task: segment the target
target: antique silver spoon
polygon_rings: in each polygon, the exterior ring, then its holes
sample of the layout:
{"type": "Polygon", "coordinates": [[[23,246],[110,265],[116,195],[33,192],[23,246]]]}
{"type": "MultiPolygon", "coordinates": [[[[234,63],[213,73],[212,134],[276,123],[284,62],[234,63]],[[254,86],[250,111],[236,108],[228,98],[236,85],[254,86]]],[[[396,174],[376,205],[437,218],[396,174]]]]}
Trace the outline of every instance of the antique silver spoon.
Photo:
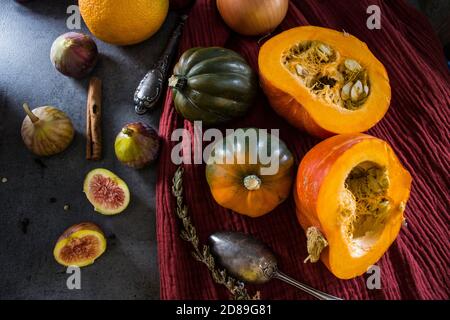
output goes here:
{"type": "Polygon", "coordinates": [[[241,280],[249,283],[260,284],[265,283],[274,278],[281,280],[321,300],[343,300],[339,298],[320,291],[299,282],[286,275],[278,270],[276,258],[270,249],[263,243],[248,235],[237,232],[218,232],[211,235],[209,239],[212,254],[216,257],[217,261],[232,275],[241,280]]]}
{"type": "Polygon", "coordinates": [[[156,107],[164,90],[168,76],[169,69],[176,54],[178,43],[182,33],[182,29],[187,19],[187,15],[183,15],[178,18],[178,21],[170,38],[163,53],[159,59],[147,73],[140,83],[134,94],[135,111],[138,115],[142,115],[156,107]]]}

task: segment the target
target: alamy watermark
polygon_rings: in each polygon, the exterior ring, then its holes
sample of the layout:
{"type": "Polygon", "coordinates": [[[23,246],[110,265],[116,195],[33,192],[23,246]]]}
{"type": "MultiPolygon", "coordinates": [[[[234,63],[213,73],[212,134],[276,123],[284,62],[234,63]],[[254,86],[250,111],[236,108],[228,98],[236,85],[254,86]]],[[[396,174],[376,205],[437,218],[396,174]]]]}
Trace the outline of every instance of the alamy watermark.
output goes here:
{"type": "Polygon", "coordinates": [[[171,160],[175,165],[186,164],[256,164],[260,165],[260,175],[273,175],[277,173],[279,169],[280,159],[280,152],[279,129],[259,129],[252,128],[248,129],[226,129],[225,135],[219,130],[211,127],[203,132],[202,121],[194,121],[193,134],[188,130],[183,128],[173,130],[171,137],[171,142],[179,142],[172,148],[171,155],[171,160]],[[210,142],[204,149],[203,142],[210,142]]]}
{"type": "MultiPolygon", "coordinates": [[[[66,25],[69,30],[81,30],[81,17],[80,10],[78,5],[69,5],[66,12],[69,16],[66,21],[66,25]]],[[[372,30],[377,29],[377,30],[381,29],[381,8],[377,5],[371,5],[367,7],[366,13],[370,15],[367,19],[366,24],[368,29],[372,30]]]]}
{"type": "Polygon", "coordinates": [[[381,10],[379,6],[377,5],[371,5],[367,8],[366,13],[370,15],[367,20],[366,24],[368,29],[371,30],[377,29],[377,30],[381,29],[381,10]]]}
{"type": "Polygon", "coordinates": [[[367,269],[366,273],[369,275],[366,280],[366,285],[367,289],[372,290],[377,289],[381,289],[381,268],[376,265],[372,265],[367,269]]]}
{"type": "Polygon", "coordinates": [[[69,30],[80,30],[81,28],[81,16],[80,12],[79,7],[78,5],[69,5],[66,12],[69,16],[66,21],[66,25],[69,30]]]}
{"type": "Polygon", "coordinates": [[[66,285],[69,290],[81,290],[81,271],[80,267],[76,266],[69,266],[66,271],[67,274],[70,274],[66,281],[66,285]]]}

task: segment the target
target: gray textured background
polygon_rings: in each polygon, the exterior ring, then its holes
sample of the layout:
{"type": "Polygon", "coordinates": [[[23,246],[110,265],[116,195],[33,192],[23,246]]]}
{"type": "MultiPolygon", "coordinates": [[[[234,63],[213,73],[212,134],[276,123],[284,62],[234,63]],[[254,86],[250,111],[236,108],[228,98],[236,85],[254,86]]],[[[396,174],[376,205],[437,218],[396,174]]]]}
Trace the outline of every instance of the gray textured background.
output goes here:
{"type": "Polygon", "coordinates": [[[104,160],[97,162],[85,161],[85,120],[87,79],[79,81],[65,77],[55,70],[49,59],[50,46],[55,38],[68,30],[65,23],[67,6],[75,1],[49,0],[34,1],[24,6],[10,0],[0,0],[0,179],[5,176],[9,182],[0,184],[0,298],[43,298],[130,299],[159,298],[159,279],[157,261],[155,229],[155,205],[154,201],[156,173],[156,166],[138,171],[123,166],[115,158],[113,145],[115,136],[123,125],[130,121],[143,120],[157,128],[159,121],[159,112],[139,117],[134,112],[132,100],[134,91],[146,71],[161,53],[174,22],[174,15],[170,15],[160,32],[150,40],[139,45],[128,47],[117,47],[96,40],[102,58],[93,73],[103,80],[104,140],[104,160]],[[77,132],[74,142],[64,153],[40,160],[25,148],[20,136],[20,129],[24,116],[21,106],[24,100],[34,107],[45,105],[57,106],[69,114],[73,121],[77,132]],[[108,250],[94,265],[82,269],[82,289],[70,291],[66,287],[65,269],[54,261],[52,252],[56,239],[69,226],[84,221],[93,221],[101,227],[108,237],[108,250]],[[82,192],[82,183],[87,172],[96,167],[105,167],[116,173],[128,183],[133,198],[128,209],[118,216],[106,217],[94,212],[92,207],[82,192]],[[64,204],[70,204],[70,211],[64,211],[64,204]]]}
{"type": "MultiPolygon", "coordinates": [[[[67,6],[77,1],[57,0],[38,0],[23,7],[12,0],[0,0],[0,178],[7,177],[8,183],[0,183],[0,299],[155,299],[159,297],[159,286],[155,231],[155,166],[139,171],[126,168],[117,161],[114,155],[113,144],[116,134],[125,123],[138,120],[146,121],[156,127],[159,120],[159,112],[141,117],[134,114],[132,96],[139,81],[161,52],[176,17],[171,14],[161,30],[151,39],[139,45],[128,47],[116,47],[96,40],[102,56],[93,74],[104,80],[104,161],[90,162],[85,159],[85,114],[87,79],[79,81],[64,77],[55,70],[49,60],[50,47],[56,36],[68,31],[65,24],[67,6]],[[24,115],[20,105],[26,101],[33,107],[48,105],[57,106],[70,114],[78,133],[70,148],[62,154],[47,159],[38,159],[25,149],[20,136],[20,128],[24,115]],[[65,269],[54,261],[52,251],[56,240],[66,227],[82,221],[93,221],[100,225],[108,237],[108,251],[92,266],[82,269],[82,290],[67,290],[65,269]],[[115,172],[127,182],[133,196],[128,209],[119,216],[105,217],[95,213],[82,192],[82,185],[85,174],[95,167],[105,167],[115,172]],[[70,211],[63,211],[65,203],[70,205],[70,211]]],[[[448,40],[449,0],[409,0],[429,14],[444,43],[448,40]]]]}

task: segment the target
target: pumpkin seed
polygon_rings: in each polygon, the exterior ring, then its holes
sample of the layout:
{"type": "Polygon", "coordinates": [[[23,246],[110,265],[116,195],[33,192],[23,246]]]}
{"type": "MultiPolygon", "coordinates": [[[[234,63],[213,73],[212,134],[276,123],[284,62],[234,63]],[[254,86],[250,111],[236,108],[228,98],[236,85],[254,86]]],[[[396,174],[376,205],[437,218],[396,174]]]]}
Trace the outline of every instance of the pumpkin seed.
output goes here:
{"type": "Polygon", "coordinates": [[[341,91],[341,98],[344,100],[348,100],[350,97],[350,93],[353,86],[353,82],[349,82],[345,84],[341,91]]]}
{"type": "Polygon", "coordinates": [[[364,92],[365,96],[368,96],[369,94],[369,87],[370,86],[366,85],[364,87],[364,92]]]}
{"type": "Polygon", "coordinates": [[[332,55],[332,50],[329,46],[322,43],[322,44],[319,45],[318,48],[319,51],[326,56],[329,57],[332,55]]]}
{"type": "Polygon", "coordinates": [[[352,87],[350,95],[353,102],[356,102],[360,100],[364,89],[363,88],[362,82],[358,80],[352,87]]]}
{"type": "Polygon", "coordinates": [[[308,75],[308,71],[299,64],[298,63],[295,67],[297,74],[297,75],[305,77],[308,75]]]}
{"type": "Polygon", "coordinates": [[[345,67],[350,71],[353,72],[357,72],[362,70],[362,68],[360,64],[355,60],[351,59],[346,59],[344,62],[345,67]]]}

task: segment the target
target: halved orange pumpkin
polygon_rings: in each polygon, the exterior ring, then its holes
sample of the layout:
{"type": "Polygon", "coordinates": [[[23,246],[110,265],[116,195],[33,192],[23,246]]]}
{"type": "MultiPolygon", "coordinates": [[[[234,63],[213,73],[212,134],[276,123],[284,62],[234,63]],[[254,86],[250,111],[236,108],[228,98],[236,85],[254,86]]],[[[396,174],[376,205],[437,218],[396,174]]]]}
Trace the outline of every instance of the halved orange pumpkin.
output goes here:
{"type": "Polygon", "coordinates": [[[268,40],[261,48],[258,59],[261,85],[274,110],[293,125],[319,137],[327,137],[336,134],[363,132],[372,127],[383,118],[390,104],[391,92],[387,73],[381,62],[373,55],[364,42],[349,34],[321,27],[305,26],[288,30],[268,40]]]}
{"type": "Polygon", "coordinates": [[[404,218],[403,214],[409,197],[412,179],[408,171],[404,169],[391,147],[383,140],[364,134],[347,134],[332,137],[321,142],[308,152],[299,165],[294,195],[298,220],[307,235],[309,256],[307,260],[314,262],[320,258],[332,273],[339,278],[348,279],[363,274],[369,267],[377,262],[397,237],[404,218]]]}

